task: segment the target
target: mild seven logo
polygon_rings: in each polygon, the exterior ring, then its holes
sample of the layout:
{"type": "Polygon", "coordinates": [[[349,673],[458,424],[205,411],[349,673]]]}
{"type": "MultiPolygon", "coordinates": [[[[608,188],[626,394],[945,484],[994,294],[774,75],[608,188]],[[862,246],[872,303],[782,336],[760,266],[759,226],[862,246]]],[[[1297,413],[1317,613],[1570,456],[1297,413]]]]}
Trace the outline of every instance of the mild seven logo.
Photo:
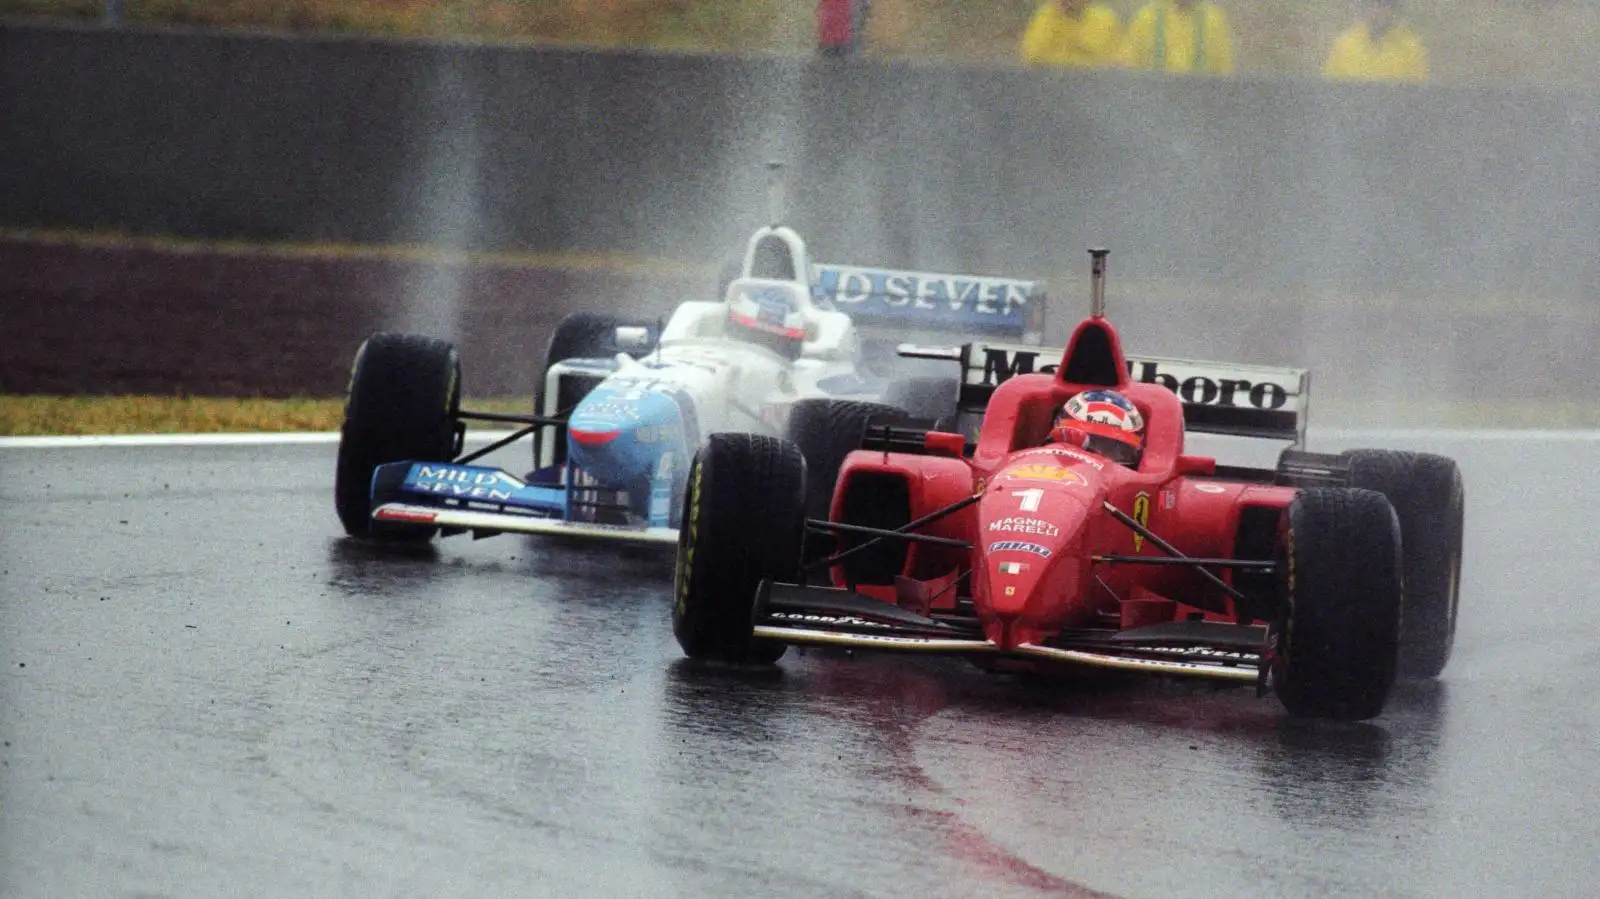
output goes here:
{"type": "Polygon", "coordinates": [[[506,473],[490,469],[439,464],[416,463],[408,472],[404,487],[410,491],[467,499],[479,499],[501,502],[512,500],[516,490],[525,486],[522,482],[506,473]]]}
{"type": "Polygon", "coordinates": [[[1019,323],[1025,320],[1033,282],[1006,279],[861,269],[838,266],[817,266],[813,293],[820,301],[830,301],[842,311],[853,313],[901,312],[908,316],[926,315],[932,317],[959,316],[1013,320],[1019,323]]]}

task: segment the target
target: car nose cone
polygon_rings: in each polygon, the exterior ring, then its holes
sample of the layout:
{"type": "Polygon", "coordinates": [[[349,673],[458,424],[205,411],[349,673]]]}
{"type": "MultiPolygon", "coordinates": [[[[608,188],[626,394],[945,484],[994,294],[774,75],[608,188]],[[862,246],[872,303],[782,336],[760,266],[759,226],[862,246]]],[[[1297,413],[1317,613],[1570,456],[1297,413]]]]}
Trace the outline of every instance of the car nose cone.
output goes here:
{"type": "Polygon", "coordinates": [[[589,394],[574,410],[568,421],[568,450],[570,459],[592,477],[607,485],[622,488],[653,474],[662,454],[679,443],[681,430],[677,405],[670,397],[658,393],[618,392],[602,386],[589,394]]]}

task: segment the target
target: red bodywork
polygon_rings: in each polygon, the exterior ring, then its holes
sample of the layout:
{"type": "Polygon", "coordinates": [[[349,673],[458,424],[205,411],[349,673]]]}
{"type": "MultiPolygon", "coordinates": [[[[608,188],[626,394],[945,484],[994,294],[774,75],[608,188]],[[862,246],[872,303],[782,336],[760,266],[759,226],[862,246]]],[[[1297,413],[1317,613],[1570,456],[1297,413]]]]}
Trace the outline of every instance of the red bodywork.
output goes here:
{"type": "MultiPolygon", "coordinates": [[[[923,542],[905,543],[897,573],[851,571],[847,563],[833,568],[834,584],[926,614],[956,610],[958,592],[969,593],[984,636],[1001,652],[1043,643],[1066,628],[1136,628],[1181,619],[1251,624],[1252,616],[1190,566],[1112,563],[1098,558],[1110,555],[1167,556],[1103,507],[1109,502],[1189,558],[1240,558],[1241,518],[1247,508],[1260,508],[1252,526],[1275,528],[1277,513],[1295,497],[1295,488],[1217,479],[1215,459],[1184,455],[1184,414],[1181,400],[1164,386],[1130,381],[1118,334],[1105,318],[1089,318],[1077,326],[1056,374],[1021,374],[996,387],[990,402],[971,458],[951,449],[953,435],[929,434],[929,449],[942,455],[857,450],[847,458],[836,486],[831,519],[848,523],[870,509],[880,516],[874,527],[896,527],[981,492],[978,502],[917,529],[919,533],[971,542],[971,550],[923,542]],[[1137,405],[1147,422],[1145,450],[1135,470],[1069,445],[1047,443],[1054,413],[1072,394],[1097,387],[1114,387],[1137,405]],[[1096,383],[1071,382],[1068,373],[1094,371],[1096,383]],[[969,589],[955,590],[953,581],[970,568],[969,589]],[[887,514],[879,505],[905,504],[887,514]]],[[[1234,575],[1217,570],[1231,585],[1234,575]]]]}

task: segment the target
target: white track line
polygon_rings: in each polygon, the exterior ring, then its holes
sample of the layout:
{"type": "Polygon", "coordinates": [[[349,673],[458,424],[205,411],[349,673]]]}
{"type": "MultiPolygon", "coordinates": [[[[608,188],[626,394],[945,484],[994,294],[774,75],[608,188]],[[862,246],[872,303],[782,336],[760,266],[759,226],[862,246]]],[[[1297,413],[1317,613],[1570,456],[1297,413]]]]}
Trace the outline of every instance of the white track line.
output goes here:
{"type": "Polygon", "coordinates": [[[1600,440],[1600,429],[1539,429],[1471,428],[1458,427],[1454,428],[1311,428],[1308,435],[1309,442],[1315,443],[1317,439],[1356,440],[1382,439],[1421,440],[1441,438],[1448,439],[1465,439],[1486,441],[1527,440],[1542,442],[1590,442],[1600,440]]]}
{"type": "MultiPolygon", "coordinates": [[[[0,437],[0,449],[43,449],[121,447],[230,446],[316,444],[337,443],[338,432],[264,432],[247,433],[144,434],[0,437]]],[[[1486,441],[1527,440],[1538,442],[1600,442],[1600,429],[1525,429],[1419,428],[1397,429],[1371,428],[1331,428],[1310,430],[1313,445],[1321,440],[1393,440],[1465,439],[1486,441]]],[[[486,443],[509,436],[512,430],[471,431],[467,437],[469,443],[486,443]]]]}
{"type": "MultiPolygon", "coordinates": [[[[44,449],[122,447],[227,446],[314,444],[336,444],[340,435],[336,432],[262,432],[257,433],[136,434],[0,437],[0,449],[44,449]]],[[[468,443],[485,443],[508,436],[515,432],[509,431],[475,431],[468,434],[468,443]]]]}

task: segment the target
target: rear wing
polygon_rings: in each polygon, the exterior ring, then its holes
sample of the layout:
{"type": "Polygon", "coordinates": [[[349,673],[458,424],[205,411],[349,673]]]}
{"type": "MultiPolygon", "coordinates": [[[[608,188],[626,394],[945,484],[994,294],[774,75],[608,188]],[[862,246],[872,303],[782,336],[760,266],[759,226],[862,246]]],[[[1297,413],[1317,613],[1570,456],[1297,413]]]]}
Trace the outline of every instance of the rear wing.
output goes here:
{"type": "MultiPolygon", "coordinates": [[[[1126,359],[1130,381],[1158,384],[1174,392],[1182,402],[1188,431],[1291,441],[1300,446],[1305,446],[1309,397],[1309,371],[1305,369],[1141,356],[1126,359]]],[[[1021,374],[1055,372],[1065,351],[1025,345],[970,343],[955,349],[902,346],[900,356],[958,361],[963,369],[959,402],[962,413],[982,412],[999,383],[1021,374]]]]}
{"type": "Polygon", "coordinates": [[[1043,335],[1046,294],[1044,282],[997,277],[905,271],[830,264],[812,265],[812,298],[819,306],[847,313],[858,327],[865,329],[892,328],[902,341],[918,333],[937,334],[955,333],[1038,344],[1043,335]]]}

